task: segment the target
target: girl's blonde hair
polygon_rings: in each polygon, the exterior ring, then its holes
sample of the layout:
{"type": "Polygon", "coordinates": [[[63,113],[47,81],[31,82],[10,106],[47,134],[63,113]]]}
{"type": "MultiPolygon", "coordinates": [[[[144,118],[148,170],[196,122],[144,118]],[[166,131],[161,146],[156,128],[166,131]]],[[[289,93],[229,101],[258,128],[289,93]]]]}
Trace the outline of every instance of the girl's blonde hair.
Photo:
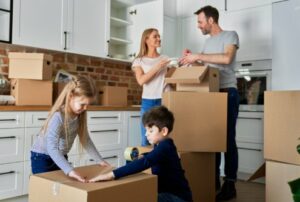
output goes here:
{"type": "MultiPolygon", "coordinates": [[[[78,75],[73,77],[71,81],[67,83],[63,90],[55,102],[55,103],[50,111],[45,123],[41,130],[45,134],[48,128],[48,124],[50,120],[54,113],[59,111],[63,115],[64,127],[66,137],[66,141],[68,145],[68,134],[69,132],[68,123],[71,119],[70,113],[72,113],[70,107],[70,102],[71,96],[83,96],[89,98],[94,98],[96,94],[96,88],[94,83],[92,79],[86,76],[78,75]]],[[[79,121],[78,134],[81,146],[85,146],[87,142],[87,119],[86,110],[78,116],[79,121]]]]}
{"type": "Polygon", "coordinates": [[[158,30],[154,28],[150,28],[145,30],[143,31],[145,32],[143,32],[140,44],[140,49],[138,55],[137,54],[136,58],[141,58],[146,55],[147,55],[147,54],[149,50],[148,49],[148,45],[147,47],[146,41],[149,37],[150,35],[153,31],[157,31],[158,33],[158,30]]]}

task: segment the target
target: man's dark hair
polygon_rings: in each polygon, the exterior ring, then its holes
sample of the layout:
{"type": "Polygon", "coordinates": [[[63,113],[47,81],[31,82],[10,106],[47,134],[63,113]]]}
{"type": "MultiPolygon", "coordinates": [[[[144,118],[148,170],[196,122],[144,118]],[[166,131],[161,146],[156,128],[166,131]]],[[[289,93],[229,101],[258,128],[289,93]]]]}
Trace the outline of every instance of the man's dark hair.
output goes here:
{"type": "Polygon", "coordinates": [[[146,126],[150,127],[155,126],[159,128],[159,131],[161,131],[163,127],[169,128],[168,129],[168,133],[170,133],[173,129],[174,120],[174,116],[172,112],[168,110],[165,106],[158,106],[156,107],[155,107],[146,112],[145,113],[142,118],[143,125],[146,126]]]}
{"type": "Polygon", "coordinates": [[[211,17],[212,17],[214,21],[214,22],[218,24],[219,14],[218,10],[214,7],[210,6],[207,6],[203,7],[196,11],[194,14],[199,15],[202,11],[208,20],[210,16],[211,17]]]}

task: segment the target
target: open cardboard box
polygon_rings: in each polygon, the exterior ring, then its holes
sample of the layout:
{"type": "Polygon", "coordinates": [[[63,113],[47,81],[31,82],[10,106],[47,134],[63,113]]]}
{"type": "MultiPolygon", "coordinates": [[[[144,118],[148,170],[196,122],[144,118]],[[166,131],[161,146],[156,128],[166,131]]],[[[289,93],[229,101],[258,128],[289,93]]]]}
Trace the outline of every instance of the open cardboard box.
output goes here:
{"type": "Polygon", "coordinates": [[[165,79],[165,83],[168,84],[176,84],[176,91],[182,91],[213,92],[219,92],[219,70],[216,68],[214,68],[206,66],[186,66],[188,67],[172,68],[172,69],[167,75],[165,79]]]}
{"type": "MultiPolygon", "coordinates": [[[[153,202],[157,202],[157,176],[141,173],[125,177],[117,180],[93,183],[82,183],[72,179],[67,176],[61,171],[54,171],[46,173],[34,175],[30,176],[29,191],[29,202],[97,202],[101,201],[110,202],[153,202]]],[[[89,179],[101,173],[106,173],[111,171],[112,167],[102,167],[98,165],[93,165],[91,166],[87,166],[75,168],[77,172],[89,179]]]]}

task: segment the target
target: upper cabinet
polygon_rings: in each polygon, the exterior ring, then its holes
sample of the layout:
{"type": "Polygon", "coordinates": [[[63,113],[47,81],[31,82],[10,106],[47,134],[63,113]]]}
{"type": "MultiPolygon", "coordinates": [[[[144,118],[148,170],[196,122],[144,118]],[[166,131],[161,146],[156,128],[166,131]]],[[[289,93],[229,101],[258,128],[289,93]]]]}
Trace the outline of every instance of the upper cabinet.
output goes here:
{"type": "Polygon", "coordinates": [[[245,9],[257,7],[266,5],[270,5],[272,2],[272,0],[248,0],[244,1],[238,0],[226,0],[226,11],[232,11],[245,9]]]}
{"type": "Polygon", "coordinates": [[[12,26],[11,28],[12,14],[12,0],[1,0],[0,3],[0,42],[11,42],[11,34],[12,26]]]}
{"type": "Polygon", "coordinates": [[[107,51],[106,41],[107,29],[107,22],[106,18],[108,10],[108,0],[104,0],[100,1],[96,0],[88,0],[84,1],[76,0],[55,0],[47,1],[25,0],[14,0],[13,35],[13,43],[23,45],[55,50],[62,50],[70,52],[96,56],[104,56],[107,51]]]}
{"type": "Polygon", "coordinates": [[[110,21],[110,37],[108,41],[108,57],[125,60],[131,60],[138,54],[140,43],[141,36],[143,31],[148,28],[155,28],[159,30],[162,37],[163,35],[163,1],[161,0],[143,1],[136,4],[132,1],[116,0],[111,0],[110,21]]]}

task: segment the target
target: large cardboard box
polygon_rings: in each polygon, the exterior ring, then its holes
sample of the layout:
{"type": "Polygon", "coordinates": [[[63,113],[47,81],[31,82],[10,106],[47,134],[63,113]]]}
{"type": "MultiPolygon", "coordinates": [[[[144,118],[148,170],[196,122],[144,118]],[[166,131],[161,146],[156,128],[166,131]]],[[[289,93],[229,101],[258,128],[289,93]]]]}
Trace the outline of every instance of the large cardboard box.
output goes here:
{"type": "Polygon", "coordinates": [[[22,53],[10,52],[8,56],[9,56],[9,78],[29,79],[44,80],[51,80],[52,78],[52,61],[53,57],[50,55],[48,55],[40,53],[22,53]]]}
{"type": "Polygon", "coordinates": [[[288,182],[296,179],[300,177],[300,166],[282,163],[278,162],[268,161],[266,163],[266,202],[292,202],[293,198],[288,182]]]}
{"type": "Polygon", "coordinates": [[[53,85],[52,81],[29,80],[27,79],[12,79],[11,82],[11,95],[13,95],[14,96],[16,100],[15,104],[18,105],[44,105],[51,106],[52,104],[52,97],[53,85]]]}
{"type": "MultiPolygon", "coordinates": [[[[100,202],[98,201],[111,202],[153,202],[157,202],[157,176],[141,173],[123,178],[114,181],[110,181],[93,183],[82,183],[68,177],[61,171],[55,171],[31,176],[29,186],[29,202],[100,202]]],[[[97,165],[89,166],[76,168],[77,171],[88,178],[95,176],[98,174],[107,172],[106,168],[101,167],[97,165]]]]}
{"type": "Polygon", "coordinates": [[[181,162],[182,166],[185,171],[185,175],[189,183],[193,196],[193,202],[215,202],[215,153],[185,152],[180,153],[181,162]]]}
{"type": "Polygon", "coordinates": [[[98,86],[99,98],[99,103],[100,105],[109,106],[127,106],[127,100],[128,88],[126,87],[108,86],[100,86],[99,88],[98,86]]]}
{"type": "Polygon", "coordinates": [[[170,75],[165,79],[165,83],[170,84],[176,84],[176,91],[182,91],[213,92],[219,92],[219,71],[218,69],[206,66],[191,66],[189,67],[183,67],[177,68],[173,70],[171,75],[170,75]]]}
{"type": "Polygon", "coordinates": [[[265,92],[264,119],[264,155],[265,159],[283,162],[287,163],[300,165],[300,157],[297,151],[297,147],[300,143],[299,136],[300,138],[300,91],[277,91],[271,92],[265,92]]]}
{"type": "Polygon", "coordinates": [[[163,105],[173,112],[175,119],[174,127],[171,136],[174,140],[179,151],[204,152],[222,152],[226,151],[227,129],[227,93],[183,92],[167,92],[163,94],[163,105]]]}

